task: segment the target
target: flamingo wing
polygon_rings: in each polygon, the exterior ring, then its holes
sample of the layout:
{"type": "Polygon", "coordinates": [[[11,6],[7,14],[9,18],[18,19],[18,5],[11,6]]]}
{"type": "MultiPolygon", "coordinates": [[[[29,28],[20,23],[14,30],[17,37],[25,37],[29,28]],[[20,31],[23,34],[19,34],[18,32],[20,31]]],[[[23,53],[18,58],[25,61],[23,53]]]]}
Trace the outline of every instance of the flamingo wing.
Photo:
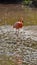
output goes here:
{"type": "Polygon", "coordinates": [[[24,25],[23,24],[22,22],[16,22],[13,26],[13,28],[19,29],[20,28],[24,25]]]}

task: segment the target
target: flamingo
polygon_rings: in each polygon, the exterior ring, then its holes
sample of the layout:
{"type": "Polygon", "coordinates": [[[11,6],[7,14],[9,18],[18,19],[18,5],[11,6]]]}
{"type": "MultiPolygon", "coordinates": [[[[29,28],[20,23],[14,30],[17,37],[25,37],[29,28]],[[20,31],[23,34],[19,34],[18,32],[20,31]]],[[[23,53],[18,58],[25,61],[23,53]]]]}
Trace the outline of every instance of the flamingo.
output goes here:
{"type": "MultiPolygon", "coordinates": [[[[21,17],[18,22],[16,22],[13,26],[14,29],[15,27],[17,31],[18,29],[18,33],[19,33],[19,29],[23,27],[23,18],[21,17]]],[[[17,33],[17,32],[16,32],[16,33],[17,33]]]]}

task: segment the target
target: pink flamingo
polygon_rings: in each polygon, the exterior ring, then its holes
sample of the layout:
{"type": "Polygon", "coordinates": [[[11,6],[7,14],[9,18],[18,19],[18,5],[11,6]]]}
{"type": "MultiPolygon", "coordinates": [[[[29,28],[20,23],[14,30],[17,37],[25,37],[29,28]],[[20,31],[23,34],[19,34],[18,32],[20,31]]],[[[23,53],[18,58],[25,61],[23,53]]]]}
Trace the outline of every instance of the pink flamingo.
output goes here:
{"type": "Polygon", "coordinates": [[[17,22],[13,25],[13,29],[14,28],[18,29],[23,27],[23,18],[21,17],[18,22],[17,22]]]}
{"type": "Polygon", "coordinates": [[[18,22],[16,22],[13,26],[13,28],[16,28],[16,31],[17,29],[19,34],[19,29],[23,27],[23,18],[21,17],[18,22]]]}

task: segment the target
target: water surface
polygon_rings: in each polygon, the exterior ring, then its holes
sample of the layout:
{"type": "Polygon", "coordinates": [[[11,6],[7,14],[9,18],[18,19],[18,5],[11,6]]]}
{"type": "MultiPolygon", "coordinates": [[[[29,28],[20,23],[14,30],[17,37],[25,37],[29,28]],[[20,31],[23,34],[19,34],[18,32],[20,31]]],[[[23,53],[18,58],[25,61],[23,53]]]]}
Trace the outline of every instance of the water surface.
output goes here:
{"type": "Polygon", "coordinates": [[[21,29],[19,29],[19,31],[15,29],[13,29],[13,27],[9,25],[8,26],[7,25],[3,26],[0,26],[0,65],[16,65],[14,64],[16,60],[16,56],[19,57],[17,56],[21,57],[22,61],[23,61],[23,65],[37,65],[37,26],[26,26],[21,29]]]}

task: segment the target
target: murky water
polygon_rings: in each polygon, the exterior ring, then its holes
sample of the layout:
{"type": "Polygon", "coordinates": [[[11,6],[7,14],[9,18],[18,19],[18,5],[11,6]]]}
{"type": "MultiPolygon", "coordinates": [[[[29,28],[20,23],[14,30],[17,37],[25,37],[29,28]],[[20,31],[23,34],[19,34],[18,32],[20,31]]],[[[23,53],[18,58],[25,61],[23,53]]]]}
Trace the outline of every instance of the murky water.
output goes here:
{"type": "Polygon", "coordinates": [[[7,26],[0,26],[0,65],[15,65],[11,63],[14,62],[15,64],[16,58],[17,57],[19,57],[17,56],[21,57],[23,64],[21,65],[37,65],[37,26],[31,26],[23,27],[21,30],[20,28],[18,32],[18,29],[17,32],[15,28],[14,30],[13,27],[9,25],[7,26]]]}

